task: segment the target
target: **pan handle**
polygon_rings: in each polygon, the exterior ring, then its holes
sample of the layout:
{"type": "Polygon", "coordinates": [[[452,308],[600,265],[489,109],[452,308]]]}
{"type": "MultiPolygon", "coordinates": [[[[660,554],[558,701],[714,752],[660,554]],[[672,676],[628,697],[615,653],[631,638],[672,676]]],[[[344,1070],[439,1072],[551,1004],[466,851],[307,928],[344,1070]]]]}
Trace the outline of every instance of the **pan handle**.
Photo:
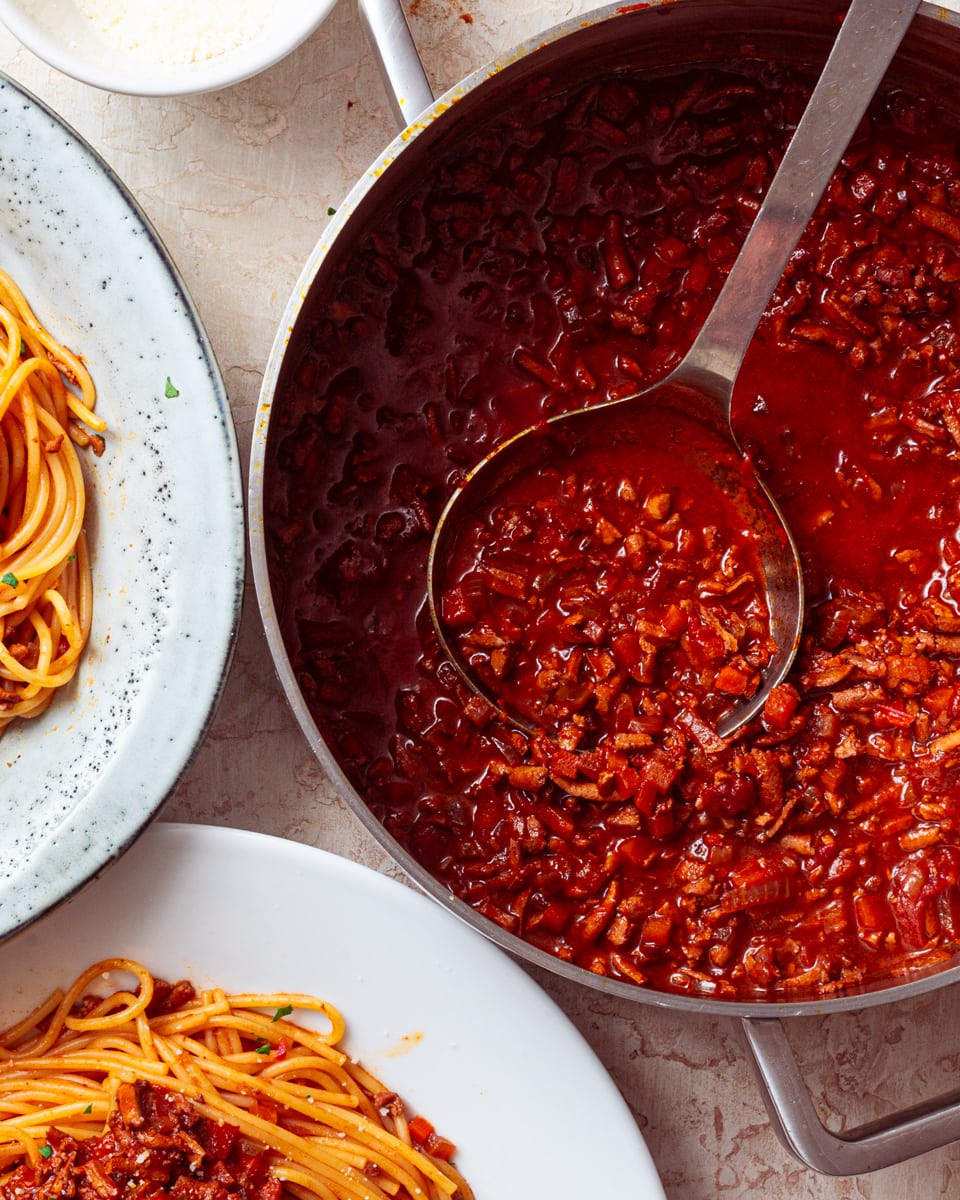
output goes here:
{"type": "Polygon", "coordinates": [[[831,1176],[849,1176],[867,1173],[904,1161],[960,1139],[960,1098],[945,1097],[898,1112],[840,1134],[829,1131],[817,1115],[781,1019],[743,1017],[743,1029],[771,1124],[788,1149],[813,1170],[831,1176]]]}
{"type": "Polygon", "coordinates": [[[422,113],[433,104],[435,98],[411,34],[400,0],[358,0],[359,13],[392,101],[401,129],[407,127],[422,113]]]}

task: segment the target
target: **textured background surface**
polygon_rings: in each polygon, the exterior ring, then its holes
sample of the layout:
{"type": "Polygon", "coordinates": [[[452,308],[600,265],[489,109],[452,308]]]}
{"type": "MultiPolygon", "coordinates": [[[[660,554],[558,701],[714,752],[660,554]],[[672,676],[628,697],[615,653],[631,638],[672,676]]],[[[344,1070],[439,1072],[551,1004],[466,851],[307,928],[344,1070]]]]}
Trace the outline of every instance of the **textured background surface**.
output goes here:
{"type": "MultiPolygon", "coordinates": [[[[0,66],[46,101],[98,149],[136,195],[172,253],[199,307],[226,379],[245,465],[261,377],[283,306],[327,216],[396,132],[374,59],[365,44],[353,0],[341,0],[322,28],[291,57],[256,79],[218,93],[174,101],[107,95],[52,72],[0,30],[0,66]]],[[[769,1200],[897,1200],[960,1196],[960,1145],[863,1178],[828,1179],[801,1167],[781,1146],[769,1127],[734,1021],[686,1016],[611,999],[541,975],[541,981],[596,1047],[633,1109],[659,1169],[669,1200],[730,1200],[762,1194],[769,1200]]],[[[328,783],[287,710],[272,668],[250,582],[235,666],[211,736],[164,810],[164,817],[255,829],[323,847],[399,875],[328,783]]],[[[793,1035],[813,1095],[824,1118],[837,1128],[882,1115],[895,1105],[918,1102],[955,1087],[960,1051],[956,992],[943,992],[897,1008],[793,1023],[793,1035]]],[[[575,0],[411,0],[407,12],[431,82],[439,91],[538,30],[596,6],[575,0]]]]}

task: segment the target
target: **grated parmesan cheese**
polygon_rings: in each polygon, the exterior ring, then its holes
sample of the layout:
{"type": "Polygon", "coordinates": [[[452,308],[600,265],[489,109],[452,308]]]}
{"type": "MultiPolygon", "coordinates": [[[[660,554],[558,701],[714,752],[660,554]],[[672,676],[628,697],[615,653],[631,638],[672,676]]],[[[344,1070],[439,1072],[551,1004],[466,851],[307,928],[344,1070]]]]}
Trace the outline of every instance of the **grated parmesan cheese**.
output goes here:
{"type": "Polygon", "coordinates": [[[263,31],[271,15],[272,6],[264,0],[74,0],[79,11],[114,49],[145,61],[180,65],[209,60],[236,49],[257,38],[263,31]]]}

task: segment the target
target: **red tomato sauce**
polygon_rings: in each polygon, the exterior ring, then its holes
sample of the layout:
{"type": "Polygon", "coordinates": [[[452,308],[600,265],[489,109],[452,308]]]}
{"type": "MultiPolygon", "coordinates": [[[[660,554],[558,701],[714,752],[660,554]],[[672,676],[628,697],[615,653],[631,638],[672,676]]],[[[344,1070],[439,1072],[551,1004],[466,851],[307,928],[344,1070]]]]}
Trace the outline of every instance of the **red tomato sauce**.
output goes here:
{"type": "Polygon", "coordinates": [[[2,1200],[48,1200],[53,1197],[76,1197],[80,1200],[119,1197],[131,1200],[156,1200],[169,1195],[181,1200],[282,1200],[282,1181],[269,1176],[266,1147],[248,1142],[236,1127],[203,1117],[190,1101],[178,1093],[144,1080],[120,1083],[117,1104],[100,1136],[80,1140],[52,1126],[37,1165],[22,1165],[6,1176],[0,1189],[2,1200]]]}
{"type": "Polygon", "coordinates": [[[471,510],[453,534],[450,553],[438,575],[443,633],[491,699],[530,728],[559,736],[568,750],[608,744],[615,750],[648,747],[670,722],[693,713],[713,724],[735,699],[754,695],[773,652],[756,532],[737,510],[738,491],[752,486],[749,469],[717,435],[671,410],[652,406],[634,418],[640,437],[620,428],[621,416],[588,448],[577,431],[538,429],[538,454],[548,454],[547,463],[524,468],[471,510]],[[731,497],[683,451],[695,438],[709,465],[722,455],[738,490],[731,497]]]}
{"type": "MultiPolygon", "coordinates": [[[[609,662],[594,654],[587,708],[610,724],[604,749],[522,734],[492,717],[439,654],[425,605],[425,560],[435,520],[460,477],[500,439],[554,412],[626,394],[663,376],[687,348],[732,262],[809,92],[805,79],[778,65],[750,63],[647,80],[622,72],[556,93],[546,83],[432,157],[410,192],[377,219],[308,301],[273,409],[266,492],[267,541],[274,600],[293,668],[311,710],[344,770],[380,821],[436,877],[486,917],[538,947],[594,972],[669,991],[728,998],[814,997],[949,959],[960,944],[960,679],[960,471],[960,166],[956,117],[894,89],[875,102],[765,314],[738,383],[733,422],[784,509],[800,544],[809,609],[799,661],[755,723],[724,742],[684,686],[669,695],[677,660],[623,606],[596,643],[641,690],[596,714],[609,662]]],[[[685,597],[664,583],[649,590],[647,622],[678,641],[685,597]]],[[[692,514],[683,527],[704,537],[681,480],[646,493],[633,482],[637,505],[692,514]]],[[[747,627],[736,653],[750,666],[763,658],[756,609],[729,601],[719,611],[747,627]]],[[[518,674],[529,692],[549,647],[527,646],[518,674]]],[[[613,591],[651,582],[641,562],[613,591]]],[[[559,584],[582,588],[569,607],[599,582],[587,573],[559,584]]]]}

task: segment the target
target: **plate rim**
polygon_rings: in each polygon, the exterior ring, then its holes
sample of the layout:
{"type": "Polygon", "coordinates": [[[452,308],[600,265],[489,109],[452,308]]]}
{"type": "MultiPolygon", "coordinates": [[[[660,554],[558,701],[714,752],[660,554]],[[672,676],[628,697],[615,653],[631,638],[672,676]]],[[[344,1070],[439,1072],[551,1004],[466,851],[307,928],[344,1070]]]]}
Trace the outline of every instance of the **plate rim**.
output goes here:
{"type": "MultiPolygon", "coordinates": [[[[99,150],[50,104],[5,70],[0,68],[0,100],[6,92],[13,103],[24,105],[26,122],[41,121],[64,137],[65,153],[89,165],[92,179],[128,213],[132,227],[141,238],[140,257],[150,256],[158,275],[167,281],[179,307],[178,322],[196,348],[210,387],[203,395],[209,416],[219,426],[219,465],[229,489],[223,493],[222,516],[229,534],[229,544],[224,543],[219,588],[230,605],[222,610],[216,642],[208,646],[203,658],[209,663],[203,697],[192,704],[196,721],[175,748],[176,756],[163,780],[142,784],[149,797],[139,804],[132,788],[122,808],[123,820],[113,819],[110,831],[114,839],[106,851],[97,852],[88,838],[80,866],[74,860],[67,869],[57,872],[57,887],[31,891],[26,902],[18,902],[15,892],[25,877],[19,872],[12,876],[12,887],[6,889],[0,880],[0,910],[6,900],[14,911],[0,921],[0,946],[76,894],[133,846],[172,794],[202,746],[215,719],[236,655],[247,579],[247,519],[242,464],[235,421],[224,377],[199,309],[176,262],[150,217],[122,178],[99,150]]],[[[51,835],[77,836],[70,822],[90,791],[60,819],[51,835]]],[[[46,859],[48,851],[40,845],[29,861],[35,865],[46,859]]],[[[27,299],[42,311],[43,299],[30,294],[27,299]]],[[[102,786],[102,776],[98,776],[92,787],[102,786]]]]}

